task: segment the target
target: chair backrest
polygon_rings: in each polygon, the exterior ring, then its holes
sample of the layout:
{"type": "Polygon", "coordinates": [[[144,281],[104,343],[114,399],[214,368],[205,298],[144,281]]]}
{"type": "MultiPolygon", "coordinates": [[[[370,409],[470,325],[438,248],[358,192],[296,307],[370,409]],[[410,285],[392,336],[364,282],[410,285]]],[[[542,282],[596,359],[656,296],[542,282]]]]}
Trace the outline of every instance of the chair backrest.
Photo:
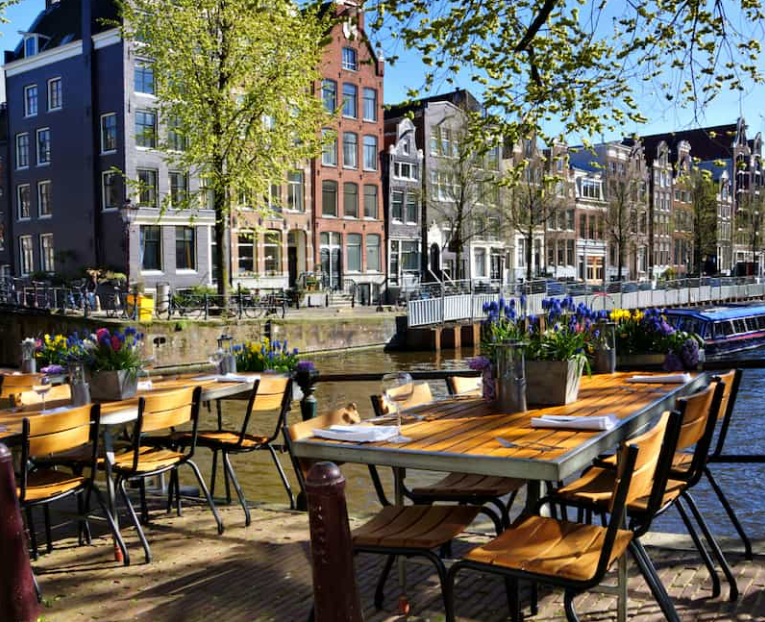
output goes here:
{"type": "Polygon", "coordinates": [[[0,377],[0,398],[7,399],[24,392],[32,390],[33,385],[37,383],[43,374],[2,374],[0,377]]]}
{"type": "Polygon", "coordinates": [[[734,369],[727,373],[716,376],[712,380],[718,380],[724,383],[725,387],[721,401],[718,415],[718,419],[722,421],[715,448],[712,455],[717,456],[722,455],[727,434],[735,406],[743,372],[741,369],[734,369]]]}
{"type": "MultiPolygon", "coordinates": [[[[402,411],[411,408],[432,402],[433,398],[429,384],[426,382],[419,383],[413,382],[412,394],[406,401],[398,404],[402,411]]],[[[373,395],[371,398],[373,408],[377,416],[388,414],[391,410],[382,395],[373,395]]],[[[390,394],[395,394],[399,392],[408,390],[408,387],[398,387],[387,392],[390,394]]]]}
{"type": "MultiPolygon", "coordinates": [[[[46,405],[56,401],[71,400],[71,388],[69,384],[51,385],[51,387],[45,397],[46,405]]],[[[43,403],[40,395],[33,391],[25,391],[10,397],[14,406],[30,406],[43,403]]]]}
{"type": "Polygon", "coordinates": [[[312,436],[314,429],[328,428],[333,425],[358,423],[361,419],[356,404],[351,403],[346,406],[335,410],[327,414],[290,425],[284,430],[288,448],[297,472],[303,479],[302,485],[307,474],[314,461],[295,457],[292,448],[293,442],[312,436]]]}
{"type": "Polygon", "coordinates": [[[64,452],[83,446],[93,441],[91,470],[94,474],[98,448],[98,425],[100,418],[100,404],[90,404],[84,406],[71,408],[60,412],[29,417],[23,420],[22,463],[22,475],[20,485],[22,502],[24,498],[27,485],[27,476],[31,458],[64,452]]]}
{"type": "MultiPolygon", "coordinates": [[[[274,411],[278,409],[279,412],[273,434],[268,439],[269,444],[274,440],[282,429],[292,400],[292,380],[288,376],[264,374],[254,382],[253,387],[248,397],[248,403],[239,438],[240,445],[244,443],[251,418],[253,413],[274,411]]],[[[219,426],[223,424],[219,421],[219,426]]]]}
{"type": "Polygon", "coordinates": [[[451,376],[446,378],[447,389],[450,395],[454,395],[481,396],[482,392],[481,383],[481,377],[475,377],[451,376]]]}
{"type": "Polygon", "coordinates": [[[695,485],[703,473],[703,468],[707,461],[723,393],[725,388],[723,382],[713,381],[707,388],[693,395],[678,400],[678,409],[683,417],[676,450],[694,447],[693,457],[689,468],[683,471],[673,471],[671,477],[681,479],[691,485],[695,485]]]}

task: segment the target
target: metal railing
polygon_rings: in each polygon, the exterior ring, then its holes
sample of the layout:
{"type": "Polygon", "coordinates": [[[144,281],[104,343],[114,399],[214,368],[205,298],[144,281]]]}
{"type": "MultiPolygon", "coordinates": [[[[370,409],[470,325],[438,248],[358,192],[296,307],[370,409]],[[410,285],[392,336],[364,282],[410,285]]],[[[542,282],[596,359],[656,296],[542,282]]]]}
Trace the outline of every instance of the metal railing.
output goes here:
{"type": "Polygon", "coordinates": [[[576,304],[582,302],[597,310],[620,308],[630,309],[670,307],[732,302],[765,297],[765,282],[755,277],[704,277],[651,283],[647,282],[625,282],[594,286],[577,283],[566,284],[555,281],[533,281],[511,286],[504,286],[490,281],[485,288],[461,282],[423,284],[419,297],[410,299],[407,307],[408,325],[412,327],[480,319],[484,317],[483,305],[504,298],[508,300],[514,299],[520,309],[522,297],[528,314],[538,314],[542,312],[542,302],[545,298],[571,296],[576,304]]]}

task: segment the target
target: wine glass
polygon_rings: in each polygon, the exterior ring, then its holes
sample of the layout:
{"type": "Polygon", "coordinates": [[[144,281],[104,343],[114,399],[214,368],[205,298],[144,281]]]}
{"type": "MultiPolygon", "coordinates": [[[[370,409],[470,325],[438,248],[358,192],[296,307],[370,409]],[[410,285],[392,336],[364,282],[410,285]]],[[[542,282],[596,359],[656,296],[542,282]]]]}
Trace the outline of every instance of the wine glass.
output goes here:
{"type": "Polygon", "coordinates": [[[42,376],[35,382],[32,388],[35,393],[41,398],[42,402],[42,410],[45,411],[45,399],[47,394],[51,388],[51,379],[47,376],[42,376]]]}
{"type": "Polygon", "coordinates": [[[410,442],[412,439],[401,434],[401,406],[412,397],[414,386],[412,376],[405,372],[396,372],[383,375],[382,388],[383,400],[387,405],[389,410],[395,409],[396,413],[397,429],[397,435],[389,441],[393,443],[403,443],[410,442]]]}
{"type": "Polygon", "coordinates": [[[221,348],[219,348],[210,354],[208,361],[215,366],[217,372],[220,373],[220,366],[225,356],[225,351],[221,348]]]}

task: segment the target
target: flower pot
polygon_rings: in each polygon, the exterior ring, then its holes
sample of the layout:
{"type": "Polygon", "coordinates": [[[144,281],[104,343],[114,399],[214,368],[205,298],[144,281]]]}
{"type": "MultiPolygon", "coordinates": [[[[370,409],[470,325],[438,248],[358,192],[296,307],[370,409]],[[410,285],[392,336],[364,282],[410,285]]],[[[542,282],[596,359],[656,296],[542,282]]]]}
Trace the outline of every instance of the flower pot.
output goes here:
{"type": "Polygon", "coordinates": [[[628,370],[648,368],[661,368],[665,360],[665,354],[619,354],[617,358],[617,364],[618,368],[628,370]]]}
{"type": "Polygon", "coordinates": [[[133,370],[117,370],[115,371],[103,371],[92,373],[90,380],[90,388],[91,398],[95,401],[118,401],[130,398],[135,396],[137,391],[137,373],[133,370]]]}
{"type": "Polygon", "coordinates": [[[529,403],[535,405],[565,405],[577,400],[583,366],[582,362],[575,360],[559,361],[537,360],[526,360],[526,396],[529,403]]]}

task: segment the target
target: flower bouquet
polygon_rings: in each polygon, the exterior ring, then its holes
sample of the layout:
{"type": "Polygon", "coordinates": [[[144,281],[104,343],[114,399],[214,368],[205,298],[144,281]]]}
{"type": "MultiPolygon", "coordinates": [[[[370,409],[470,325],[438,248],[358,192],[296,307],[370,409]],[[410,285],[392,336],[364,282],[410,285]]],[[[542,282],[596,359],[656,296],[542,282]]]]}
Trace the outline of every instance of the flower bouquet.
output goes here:
{"type": "Polygon", "coordinates": [[[91,397],[96,400],[113,401],[126,399],[135,396],[137,389],[137,374],[143,363],[143,335],[130,326],[123,331],[115,330],[111,332],[105,328],[98,329],[96,333],[83,340],[81,346],[85,359],[85,363],[91,374],[90,381],[91,397]]]}
{"type": "Polygon", "coordinates": [[[272,341],[265,336],[261,342],[248,341],[240,345],[236,345],[232,348],[236,356],[237,370],[244,372],[276,371],[286,373],[295,372],[298,366],[298,348],[288,349],[287,339],[282,342],[278,340],[272,341]]]}

